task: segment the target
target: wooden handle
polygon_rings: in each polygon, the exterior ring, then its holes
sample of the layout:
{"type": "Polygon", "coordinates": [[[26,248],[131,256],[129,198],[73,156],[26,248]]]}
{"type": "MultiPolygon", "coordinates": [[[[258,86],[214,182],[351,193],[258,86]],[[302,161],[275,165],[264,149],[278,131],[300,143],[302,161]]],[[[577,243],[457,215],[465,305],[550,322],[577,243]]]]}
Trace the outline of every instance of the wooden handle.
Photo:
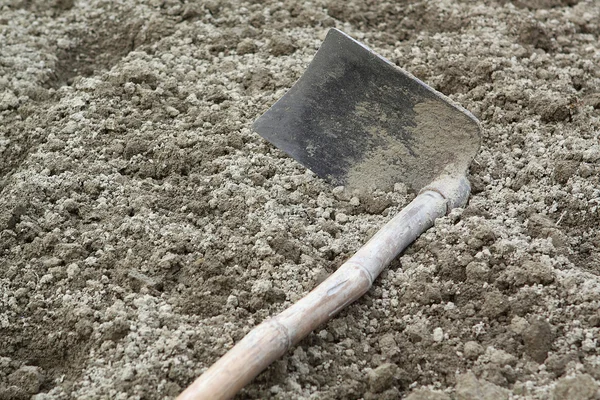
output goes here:
{"type": "Polygon", "coordinates": [[[224,399],[231,398],[243,387],[274,361],[279,358],[291,347],[320,325],[368,291],[376,277],[395,257],[424,231],[432,225],[435,219],[446,214],[448,200],[438,191],[426,190],[418,196],[395,217],[391,220],[332,275],[299,301],[278,315],[265,321],[256,327],[194,382],[179,396],[177,400],[224,399]]]}

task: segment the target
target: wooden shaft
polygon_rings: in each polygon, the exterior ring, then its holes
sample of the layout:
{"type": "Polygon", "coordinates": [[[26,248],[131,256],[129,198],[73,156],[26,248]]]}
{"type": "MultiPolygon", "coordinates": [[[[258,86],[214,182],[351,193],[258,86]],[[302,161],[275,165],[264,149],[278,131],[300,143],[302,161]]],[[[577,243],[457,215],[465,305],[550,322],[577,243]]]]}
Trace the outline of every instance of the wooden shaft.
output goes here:
{"type": "Polygon", "coordinates": [[[405,248],[433,224],[434,220],[447,212],[447,199],[437,191],[427,190],[420,194],[395,217],[391,220],[333,274],[303,298],[278,315],[263,322],[256,327],[194,382],[179,396],[177,400],[224,399],[231,398],[243,387],[274,361],[282,356],[291,347],[346,306],[366,293],[379,273],[405,248]]]}

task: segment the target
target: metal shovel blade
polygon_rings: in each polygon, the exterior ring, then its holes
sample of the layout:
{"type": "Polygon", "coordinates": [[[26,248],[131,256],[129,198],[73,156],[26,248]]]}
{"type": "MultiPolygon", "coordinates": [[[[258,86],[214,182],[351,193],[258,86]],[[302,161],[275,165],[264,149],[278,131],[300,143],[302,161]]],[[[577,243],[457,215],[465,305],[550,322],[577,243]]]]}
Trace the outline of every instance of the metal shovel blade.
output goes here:
{"type": "Polygon", "coordinates": [[[359,190],[390,189],[395,183],[404,182],[416,192],[442,174],[464,175],[480,144],[480,129],[478,120],[470,113],[427,85],[337,29],[331,29],[306,71],[290,90],[254,123],[254,130],[266,139],[321,177],[335,185],[343,185],[359,190]]]}

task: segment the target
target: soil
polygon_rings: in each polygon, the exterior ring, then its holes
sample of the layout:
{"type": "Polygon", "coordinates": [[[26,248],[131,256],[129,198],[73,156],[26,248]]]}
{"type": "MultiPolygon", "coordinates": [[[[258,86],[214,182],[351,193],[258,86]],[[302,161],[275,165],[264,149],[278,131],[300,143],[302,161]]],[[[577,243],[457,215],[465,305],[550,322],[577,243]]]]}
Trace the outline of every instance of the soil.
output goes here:
{"type": "MultiPolygon", "coordinates": [[[[408,138],[390,134],[386,128],[369,127],[369,134],[364,137],[365,141],[376,139],[382,144],[367,152],[364,158],[351,167],[348,173],[347,186],[350,191],[354,188],[372,191],[376,189],[389,190],[399,181],[405,184],[416,193],[443,174],[463,178],[480,145],[480,130],[477,123],[469,116],[442,102],[429,100],[417,103],[411,111],[416,115],[412,122],[414,126],[408,126],[408,138]]],[[[387,119],[385,114],[379,118],[387,119]]]]}
{"type": "Polygon", "coordinates": [[[238,398],[311,399],[505,399],[597,399],[600,385],[600,94],[600,8],[596,0],[442,1],[209,1],[147,0],[141,1],[3,0],[0,11],[0,399],[172,399],[256,324],[290,305],[326,277],[415,195],[401,183],[388,192],[357,193],[342,187],[333,188],[251,131],[251,123],[300,78],[330,26],[344,30],[474,113],[482,123],[482,147],[468,171],[473,190],[468,205],[439,220],[379,277],[367,295],[309,336],[244,389],[238,398]]]}

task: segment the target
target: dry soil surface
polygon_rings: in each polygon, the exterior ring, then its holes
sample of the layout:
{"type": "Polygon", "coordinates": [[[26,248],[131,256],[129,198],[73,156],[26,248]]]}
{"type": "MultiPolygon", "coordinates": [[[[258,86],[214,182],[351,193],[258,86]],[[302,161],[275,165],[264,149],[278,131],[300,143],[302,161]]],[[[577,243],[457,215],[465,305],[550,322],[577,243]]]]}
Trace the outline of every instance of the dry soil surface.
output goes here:
{"type": "Polygon", "coordinates": [[[250,123],[296,82],[331,26],[341,28],[472,111],[483,123],[482,149],[469,170],[473,191],[468,206],[441,219],[382,274],[366,296],[305,339],[240,393],[239,398],[310,399],[502,399],[511,398],[598,399],[600,376],[600,91],[600,5],[597,0],[437,1],[232,1],[0,0],[0,399],[161,399],[175,396],[256,324],[290,305],[322,280],[415,195],[399,184],[392,191],[361,194],[327,184],[252,132],[250,123]]]}

